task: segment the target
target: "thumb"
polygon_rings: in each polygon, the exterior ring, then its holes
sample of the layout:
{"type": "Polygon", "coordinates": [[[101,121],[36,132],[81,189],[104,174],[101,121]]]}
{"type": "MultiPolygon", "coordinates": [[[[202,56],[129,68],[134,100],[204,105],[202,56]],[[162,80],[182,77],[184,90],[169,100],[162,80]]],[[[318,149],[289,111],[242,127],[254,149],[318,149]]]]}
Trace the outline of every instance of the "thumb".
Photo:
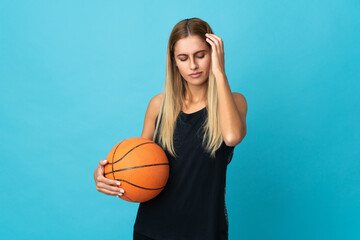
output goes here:
{"type": "Polygon", "coordinates": [[[102,166],[98,167],[98,175],[104,175],[104,168],[105,167],[102,166]]]}
{"type": "Polygon", "coordinates": [[[108,163],[106,159],[104,160],[100,160],[98,166],[99,169],[104,168],[104,164],[105,165],[108,163]]]}

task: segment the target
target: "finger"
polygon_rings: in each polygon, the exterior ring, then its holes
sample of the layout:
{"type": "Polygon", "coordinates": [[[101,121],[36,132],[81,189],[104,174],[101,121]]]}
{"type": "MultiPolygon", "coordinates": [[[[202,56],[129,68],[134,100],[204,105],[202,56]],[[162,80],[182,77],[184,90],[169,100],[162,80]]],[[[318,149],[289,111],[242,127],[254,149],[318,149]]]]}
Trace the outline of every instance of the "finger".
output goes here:
{"type": "Polygon", "coordinates": [[[104,166],[102,165],[103,163],[107,164],[107,160],[100,160],[98,167],[98,175],[104,175],[104,166]]]}
{"type": "Polygon", "coordinates": [[[212,37],[213,36],[207,36],[208,38],[206,39],[208,43],[209,42],[211,44],[213,51],[217,52],[215,53],[220,52],[220,47],[217,39],[212,37]]]}
{"type": "Polygon", "coordinates": [[[116,192],[119,194],[121,191],[122,193],[123,188],[122,190],[121,188],[110,185],[108,185],[104,183],[100,182],[97,187],[111,191],[116,192]]]}
{"type": "Polygon", "coordinates": [[[114,196],[118,196],[120,194],[118,192],[110,191],[106,189],[102,188],[98,188],[98,191],[108,195],[114,196]]]}
{"type": "Polygon", "coordinates": [[[210,38],[206,38],[206,41],[210,44],[212,49],[216,48],[215,47],[213,42],[210,38]]]}
{"type": "Polygon", "coordinates": [[[221,53],[221,44],[219,39],[213,36],[214,42],[218,53],[221,53]]]}
{"type": "Polygon", "coordinates": [[[217,40],[217,41],[221,42],[223,40],[218,36],[214,34],[208,33],[207,32],[207,36],[211,37],[217,40]]]}
{"type": "Polygon", "coordinates": [[[108,163],[106,159],[105,160],[101,160],[99,161],[99,165],[97,166],[101,167],[107,164],[108,163]]]}
{"type": "Polygon", "coordinates": [[[98,179],[100,177],[104,177],[104,169],[100,167],[98,167],[97,173],[98,179]]]}
{"type": "Polygon", "coordinates": [[[102,175],[99,175],[97,180],[98,180],[99,183],[104,183],[108,185],[120,186],[121,184],[121,182],[116,180],[112,180],[107,178],[102,175]]]}
{"type": "Polygon", "coordinates": [[[223,49],[223,42],[222,38],[214,34],[211,34],[211,36],[215,38],[215,40],[216,38],[221,49],[222,47],[223,49]]]}
{"type": "Polygon", "coordinates": [[[219,45],[218,41],[220,41],[215,37],[213,36],[215,35],[209,34],[205,35],[211,40],[212,40],[216,47],[216,50],[219,50],[219,46],[217,45],[219,45]]]}

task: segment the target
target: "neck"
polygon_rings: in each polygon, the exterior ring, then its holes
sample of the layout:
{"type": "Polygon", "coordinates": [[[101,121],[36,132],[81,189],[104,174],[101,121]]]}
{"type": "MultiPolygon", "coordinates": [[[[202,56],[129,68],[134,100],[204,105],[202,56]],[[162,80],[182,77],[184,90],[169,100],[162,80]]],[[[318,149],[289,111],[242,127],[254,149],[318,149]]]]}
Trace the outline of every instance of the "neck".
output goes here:
{"type": "Polygon", "coordinates": [[[207,87],[206,85],[200,86],[192,86],[188,85],[188,90],[190,90],[186,93],[185,100],[189,104],[198,104],[204,102],[206,103],[207,101],[207,87]]]}

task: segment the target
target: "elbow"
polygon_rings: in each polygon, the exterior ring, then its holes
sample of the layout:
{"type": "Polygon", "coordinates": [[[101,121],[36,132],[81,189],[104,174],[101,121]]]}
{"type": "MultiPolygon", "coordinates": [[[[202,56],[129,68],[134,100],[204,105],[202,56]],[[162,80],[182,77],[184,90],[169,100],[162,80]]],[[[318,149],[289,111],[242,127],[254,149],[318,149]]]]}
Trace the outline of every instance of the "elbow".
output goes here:
{"type": "Polygon", "coordinates": [[[228,146],[233,147],[237,145],[242,141],[245,136],[246,133],[245,132],[243,133],[235,134],[231,134],[229,135],[225,138],[224,139],[225,144],[228,146]]]}

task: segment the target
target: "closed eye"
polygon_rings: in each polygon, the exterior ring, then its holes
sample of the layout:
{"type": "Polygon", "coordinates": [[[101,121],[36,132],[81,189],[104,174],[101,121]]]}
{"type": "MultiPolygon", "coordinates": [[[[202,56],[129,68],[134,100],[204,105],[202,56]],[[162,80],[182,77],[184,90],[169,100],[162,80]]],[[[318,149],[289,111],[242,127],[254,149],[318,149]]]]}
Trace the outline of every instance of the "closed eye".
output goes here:
{"type": "MultiPolygon", "coordinates": [[[[201,59],[202,57],[203,59],[205,55],[201,56],[199,56],[197,57],[201,59]]],[[[180,61],[186,61],[188,59],[180,59],[180,61]]]]}

